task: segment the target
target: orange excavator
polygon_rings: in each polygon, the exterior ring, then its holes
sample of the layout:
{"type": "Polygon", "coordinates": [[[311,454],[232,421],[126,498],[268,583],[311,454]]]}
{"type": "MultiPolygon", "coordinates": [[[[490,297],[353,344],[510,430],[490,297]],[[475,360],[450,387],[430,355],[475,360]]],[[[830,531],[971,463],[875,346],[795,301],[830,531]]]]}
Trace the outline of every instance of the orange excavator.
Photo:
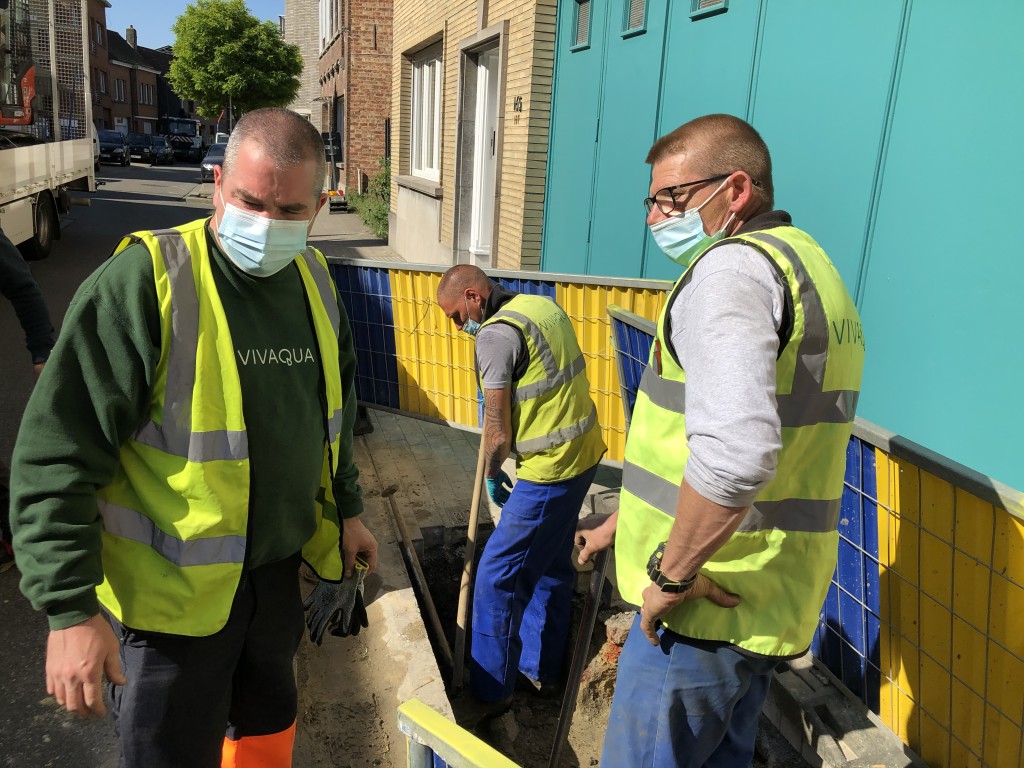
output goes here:
{"type": "Polygon", "coordinates": [[[33,121],[33,104],[36,93],[35,70],[31,47],[30,17],[28,0],[0,0],[0,125],[11,126],[31,125],[33,121]]]}

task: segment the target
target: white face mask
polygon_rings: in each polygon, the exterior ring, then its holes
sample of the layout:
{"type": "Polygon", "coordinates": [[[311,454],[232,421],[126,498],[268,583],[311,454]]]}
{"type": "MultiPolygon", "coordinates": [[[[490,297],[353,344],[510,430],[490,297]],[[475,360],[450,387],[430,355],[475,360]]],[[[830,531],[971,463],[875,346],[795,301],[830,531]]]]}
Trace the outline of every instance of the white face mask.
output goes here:
{"type": "Polygon", "coordinates": [[[734,217],[733,213],[718,232],[712,235],[706,235],[699,211],[728,184],[728,178],[708,199],[698,207],[686,210],[682,213],[650,226],[655,241],[664,253],[673,261],[685,268],[689,266],[693,259],[713,244],[726,236],[725,232],[734,217]]]}
{"type": "Polygon", "coordinates": [[[270,219],[241,209],[231,204],[226,204],[220,191],[224,211],[217,232],[222,248],[232,262],[244,272],[257,277],[267,277],[275,274],[286,268],[306,247],[310,220],[286,220],[270,219]]]}
{"type": "Polygon", "coordinates": [[[462,327],[461,330],[472,337],[476,336],[481,326],[479,322],[469,316],[468,297],[464,297],[466,305],[467,318],[462,327]]]}

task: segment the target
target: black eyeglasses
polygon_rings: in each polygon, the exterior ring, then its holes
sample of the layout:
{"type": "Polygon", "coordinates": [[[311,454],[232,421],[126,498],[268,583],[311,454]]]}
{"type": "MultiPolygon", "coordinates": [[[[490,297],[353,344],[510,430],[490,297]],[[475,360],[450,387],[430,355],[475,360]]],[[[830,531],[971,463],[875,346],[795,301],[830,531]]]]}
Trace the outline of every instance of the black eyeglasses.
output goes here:
{"type": "Polygon", "coordinates": [[[675,194],[679,190],[711,182],[723,180],[729,177],[732,173],[726,173],[695,181],[676,185],[658,190],[653,197],[644,198],[643,203],[648,214],[652,211],[656,204],[661,213],[667,216],[673,214],[679,209],[680,201],[675,194]]]}

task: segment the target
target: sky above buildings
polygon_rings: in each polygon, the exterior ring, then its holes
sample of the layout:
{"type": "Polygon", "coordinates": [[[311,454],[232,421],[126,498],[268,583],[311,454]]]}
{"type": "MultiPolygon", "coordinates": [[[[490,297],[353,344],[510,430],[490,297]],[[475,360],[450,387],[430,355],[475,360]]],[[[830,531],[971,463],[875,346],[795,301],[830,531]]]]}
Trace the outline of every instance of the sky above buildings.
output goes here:
{"type": "MultiPolygon", "coordinates": [[[[137,31],[138,44],[150,48],[159,48],[165,45],[173,45],[174,37],[171,28],[179,15],[185,10],[190,0],[110,0],[111,7],[106,10],[107,27],[117,32],[123,37],[129,25],[134,26],[137,31]]],[[[277,22],[279,15],[284,15],[284,0],[246,0],[247,7],[252,14],[261,19],[277,22]]]]}

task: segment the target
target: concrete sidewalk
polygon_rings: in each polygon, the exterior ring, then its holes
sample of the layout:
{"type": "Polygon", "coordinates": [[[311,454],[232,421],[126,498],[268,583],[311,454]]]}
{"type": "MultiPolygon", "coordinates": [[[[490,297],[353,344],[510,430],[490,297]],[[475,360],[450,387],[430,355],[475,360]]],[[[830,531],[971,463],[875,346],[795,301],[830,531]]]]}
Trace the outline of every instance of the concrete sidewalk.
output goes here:
{"type": "Polygon", "coordinates": [[[323,252],[328,259],[337,258],[400,262],[405,260],[388,246],[387,241],[376,238],[355,211],[348,212],[330,213],[328,205],[324,205],[314,221],[309,238],[309,243],[323,252]]]}

